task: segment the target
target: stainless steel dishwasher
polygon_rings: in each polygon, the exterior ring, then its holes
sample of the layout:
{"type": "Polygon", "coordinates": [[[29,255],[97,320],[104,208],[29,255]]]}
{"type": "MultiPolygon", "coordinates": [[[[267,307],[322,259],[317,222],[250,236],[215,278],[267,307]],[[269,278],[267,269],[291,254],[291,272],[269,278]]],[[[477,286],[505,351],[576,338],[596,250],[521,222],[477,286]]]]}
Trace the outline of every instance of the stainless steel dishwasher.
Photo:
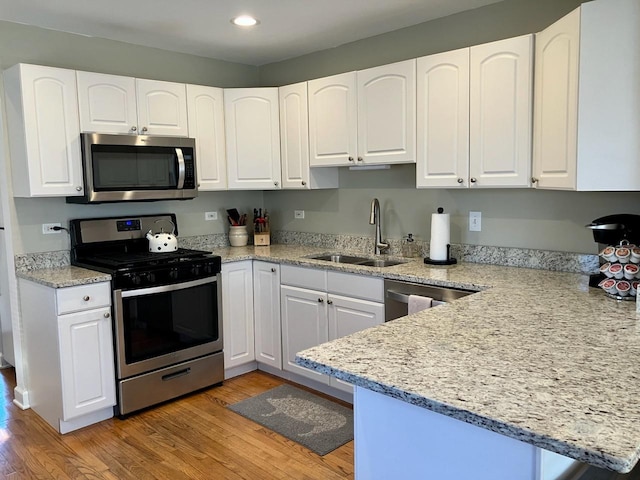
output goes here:
{"type": "Polygon", "coordinates": [[[384,283],[385,295],[385,322],[408,315],[408,303],[410,295],[417,295],[431,298],[435,301],[444,302],[446,303],[471,294],[476,292],[468,290],[420,284],[408,282],[385,279],[384,283]]]}

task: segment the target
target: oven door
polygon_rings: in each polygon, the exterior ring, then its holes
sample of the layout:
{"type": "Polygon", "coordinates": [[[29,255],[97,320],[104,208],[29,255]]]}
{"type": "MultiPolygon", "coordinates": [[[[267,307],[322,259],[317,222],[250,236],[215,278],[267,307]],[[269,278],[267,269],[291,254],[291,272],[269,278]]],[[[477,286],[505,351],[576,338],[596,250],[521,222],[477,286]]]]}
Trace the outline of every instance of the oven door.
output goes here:
{"type": "Polygon", "coordinates": [[[218,276],[186,282],[140,289],[114,291],[114,311],[117,365],[118,379],[122,379],[223,350],[220,284],[218,276]]]}

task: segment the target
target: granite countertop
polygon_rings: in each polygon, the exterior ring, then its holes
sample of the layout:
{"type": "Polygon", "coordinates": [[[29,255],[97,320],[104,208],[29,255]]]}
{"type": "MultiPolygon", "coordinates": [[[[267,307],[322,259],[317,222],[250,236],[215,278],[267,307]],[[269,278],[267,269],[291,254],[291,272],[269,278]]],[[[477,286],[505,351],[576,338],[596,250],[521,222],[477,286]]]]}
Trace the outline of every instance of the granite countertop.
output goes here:
{"type": "MultiPolygon", "coordinates": [[[[435,285],[463,288],[479,292],[445,305],[409,316],[300,352],[297,361],[302,365],[352,383],[590,464],[622,472],[629,472],[640,456],[640,366],[640,316],[635,313],[635,302],[620,302],[606,298],[601,290],[588,287],[588,276],[578,274],[480,264],[464,263],[447,267],[429,267],[420,258],[397,266],[381,268],[333,263],[305,258],[329,250],[316,247],[273,245],[269,247],[217,247],[205,248],[222,257],[223,263],[244,260],[260,260],[322,268],[435,285]]],[[[20,272],[20,277],[57,287],[108,280],[110,276],[74,267],[20,272]]]]}

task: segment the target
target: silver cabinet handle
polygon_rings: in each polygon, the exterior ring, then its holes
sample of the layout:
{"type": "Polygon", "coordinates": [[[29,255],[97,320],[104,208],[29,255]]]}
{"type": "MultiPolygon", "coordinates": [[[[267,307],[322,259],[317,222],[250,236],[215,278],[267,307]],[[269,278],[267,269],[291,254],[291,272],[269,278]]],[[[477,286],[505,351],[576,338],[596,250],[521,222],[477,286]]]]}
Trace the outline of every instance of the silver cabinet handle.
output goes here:
{"type": "Polygon", "coordinates": [[[137,131],[137,127],[136,126],[132,126],[130,130],[133,132],[136,132],[137,131]]]}
{"type": "Polygon", "coordinates": [[[324,301],[324,299],[322,298],[318,298],[318,302],[321,303],[325,302],[324,301]]]}
{"type": "Polygon", "coordinates": [[[461,178],[458,178],[457,181],[457,183],[461,184],[465,181],[461,178]]]}
{"type": "Polygon", "coordinates": [[[303,181],[301,182],[303,186],[306,186],[307,182],[306,184],[306,181],[303,181]]]}
{"type": "Polygon", "coordinates": [[[88,301],[90,300],[90,296],[87,295],[86,294],[83,298],[84,301],[88,301]]]}
{"type": "Polygon", "coordinates": [[[332,305],[333,303],[333,301],[331,300],[327,300],[327,304],[332,305]]]}
{"type": "Polygon", "coordinates": [[[535,184],[536,183],[538,182],[538,179],[534,177],[532,177],[531,180],[531,182],[535,184]]]}
{"type": "Polygon", "coordinates": [[[350,162],[354,162],[354,158],[350,156],[348,158],[349,163],[350,162]]]}
{"type": "Polygon", "coordinates": [[[275,273],[276,272],[276,268],[274,267],[272,267],[271,270],[271,272],[275,273]]]}
{"type": "Polygon", "coordinates": [[[107,312],[103,314],[104,318],[110,318],[110,316],[111,316],[109,312],[107,312]]]}
{"type": "Polygon", "coordinates": [[[143,133],[148,131],[147,127],[145,125],[142,129],[142,131],[143,133]]]}
{"type": "Polygon", "coordinates": [[[274,186],[277,187],[278,187],[279,183],[280,182],[275,181],[277,182],[274,182],[274,186]]]}
{"type": "Polygon", "coordinates": [[[361,157],[357,157],[357,161],[358,163],[362,163],[363,162],[363,158],[361,157]]]}
{"type": "Polygon", "coordinates": [[[473,177],[471,179],[470,177],[470,182],[472,183],[476,183],[477,181],[477,179],[473,177]]]}
{"type": "Polygon", "coordinates": [[[76,192],[77,190],[78,192],[82,191],[82,187],[81,186],[77,186],[76,188],[76,192]]]}

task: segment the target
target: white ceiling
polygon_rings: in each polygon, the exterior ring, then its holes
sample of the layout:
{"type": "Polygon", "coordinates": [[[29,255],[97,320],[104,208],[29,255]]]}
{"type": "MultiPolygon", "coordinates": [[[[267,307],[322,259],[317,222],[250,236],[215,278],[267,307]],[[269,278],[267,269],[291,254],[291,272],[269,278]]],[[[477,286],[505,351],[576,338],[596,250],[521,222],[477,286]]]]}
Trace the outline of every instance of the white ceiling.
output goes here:
{"type": "Polygon", "coordinates": [[[347,43],[500,1],[498,0],[48,0],[0,0],[0,20],[20,23],[180,52],[252,65],[262,65],[341,45],[347,43]],[[251,30],[232,26],[230,19],[240,14],[251,14],[262,22],[251,30]]]}

